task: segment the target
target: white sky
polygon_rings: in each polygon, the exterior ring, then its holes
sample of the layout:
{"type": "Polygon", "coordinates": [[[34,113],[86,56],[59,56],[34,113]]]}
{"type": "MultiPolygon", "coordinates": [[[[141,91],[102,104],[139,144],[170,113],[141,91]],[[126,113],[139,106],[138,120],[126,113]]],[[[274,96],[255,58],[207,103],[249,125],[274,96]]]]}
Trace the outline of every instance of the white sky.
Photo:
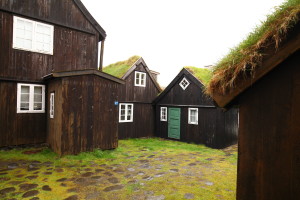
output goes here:
{"type": "Polygon", "coordinates": [[[262,21],[266,19],[266,15],[272,13],[274,7],[279,5],[285,0],[172,0],[81,0],[89,11],[101,26],[103,27],[107,34],[104,51],[104,66],[119,61],[125,60],[134,55],[142,56],[150,69],[160,72],[159,79],[159,83],[163,86],[167,86],[184,66],[191,66],[202,67],[214,64],[240,42],[262,21]]]}

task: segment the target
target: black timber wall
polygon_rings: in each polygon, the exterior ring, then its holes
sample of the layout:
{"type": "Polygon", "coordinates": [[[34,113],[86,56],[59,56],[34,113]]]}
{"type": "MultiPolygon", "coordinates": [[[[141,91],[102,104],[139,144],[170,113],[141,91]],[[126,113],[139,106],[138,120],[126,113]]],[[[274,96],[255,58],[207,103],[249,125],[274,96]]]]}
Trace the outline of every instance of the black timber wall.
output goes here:
{"type": "Polygon", "coordinates": [[[277,200],[286,199],[295,200],[300,198],[300,111],[300,70],[299,66],[300,60],[300,53],[299,50],[270,72],[241,95],[239,99],[240,109],[239,144],[238,166],[237,195],[237,200],[249,200],[256,199],[267,200],[272,199],[277,200]]]}
{"type": "Polygon", "coordinates": [[[133,103],[134,105],[133,118],[134,116],[133,122],[119,123],[119,139],[131,138],[150,137],[154,136],[154,126],[155,128],[154,113],[155,109],[152,105],[152,101],[154,100],[160,91],[156,87],[149,75],[146,71],[142,63],[136,67],[135,71],[145,72],[147,76],[146,81],[146,87],[140,87],[134,86],[135,77],[135,73],[134,71],[125,79],[126,83],[120,87],[119,95],[120,103],[133,103]]]}
{"type": "Polygon", "coordinates": [[[181,108],[181,136],[180,140],[183,141],[204,144],[213,148],[223,148],[228,146],[237,142],[238,126],[238,108],[232,108],[226,112],[219,108],[215,107],[212,100],[203,93],[203,85],[194,77],[189,73],[183,73],[181,72],[177,81],[171,83],[166,94],[156,102],[155,119],[156,120],[155,135],[164,138],[168,138],[168,122],[160,121],[160,107],[168,107],[166,108],[174,107],[181,108]],[[198,125],[188,124],[188,108],[198,108],[198,125]],[[180,87],[179,82],[185,77],[191,84],[184,90],[180,87]]]}

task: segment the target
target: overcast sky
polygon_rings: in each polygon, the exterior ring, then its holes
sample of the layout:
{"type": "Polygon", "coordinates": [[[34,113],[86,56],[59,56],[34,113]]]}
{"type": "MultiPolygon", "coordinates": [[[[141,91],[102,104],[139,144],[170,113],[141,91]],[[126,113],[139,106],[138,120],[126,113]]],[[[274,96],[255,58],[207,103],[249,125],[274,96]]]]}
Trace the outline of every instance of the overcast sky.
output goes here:
{"type": "Polygon", "coordinates": [[[281,4],[284,0],[183,0],[82,0],[85,6],[107,33],[104,52],[104,66],[118,61],[125,60],[134,55],[142,56],[150,69],[160,72],[159,83],[163,86],[167,86],[172,79],[178,74],[182,67],[189,66],[203,67],[209,65],[214,65],[217,61],[228,53],[230,49],[237,45],[240,42],[262,21],[266,19],[266,15],[272,13],[274,7],[281,4]]]}

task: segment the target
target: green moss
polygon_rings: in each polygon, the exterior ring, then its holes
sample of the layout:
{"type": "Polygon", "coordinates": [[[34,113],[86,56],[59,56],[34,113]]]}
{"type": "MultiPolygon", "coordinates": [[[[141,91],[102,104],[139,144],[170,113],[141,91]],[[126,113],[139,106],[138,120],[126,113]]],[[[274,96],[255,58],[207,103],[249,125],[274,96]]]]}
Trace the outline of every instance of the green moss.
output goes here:
{"type": "MultiPolygon", "coordinates": [[[[30,183],[39,184],[37,189],[41,192],[36,196],[42,199],[63,199],[73,195],[78,195],[78,199],[85,199],[87,194],[101,194],[102,199],[133,199],[138,196],[141,199],[146,199],[149,192],[154,193],[149,196],[155,196],[164,195],[166,199],[184,199],[185,193],[193,193],[196,199],[235,199],[236,175],[236,167],[237,159],[236,148],[229,148],[225,150],[218,150],[209,148],[202,145],[191,144],[157,138],[150,138],[146,139],[137,139],[119,140],[119,147],[114,150],[86,152],[75,156],[67,156],[59,157],[50,150],[46,148],[41,152],[34,155],[25,155],[19,151],[15,150],[0,152],[0,161],[3,161],[4,155],[6,154],[5,160],[12,162],[18,162],[21,158],[23,163],[32,160],[56,162],[53,166],[48,167],[43,164],[39,165],[39,171],[28,171],[26,166],[12,170],[7,171],[7,174],[0,175],[0,180],[7,178],[11,180],[0,182],[0,190],[11,186],[9,182],[12,181],[21,181],[25,183],[30,183]],[[94,172],[93,176],[97,176],[106,177],[105,180],[97,182],[97,184],[80,183],[76,183],[76,178],[82,178],[87,171],[94,172]],[[119,181],[118,185],[124,185],[124,189],[108,192],[103,192],[104,188],[114,185],[106,180],[108,177],[103,173],[110,171],[119,181]],[[141,160],[147,161],[151,167],[146,169],[139,167],[143,164],[141,160]],[[49,185],[53,191],[43,191],[41,188],[45,185],[49,185]],[[57,180],[62,178],[67,178],[63,187],[57,180]],[[30,180],[25,177],[33,175],[38,175],[38,179],[30,180]],[[117,173],[113,171],[118,168],[122,169],[125,173],[117,173]],[[146,175],[152,176],[154,180],[144,180],[146,175]],[[75,187],[78,191],[74,193],[66,191],[75,187]],[[178,169],[180,173],[170,172],[170,169],[178,169]],[[135,168],[135,172],[129,172],[128,168],[135,168]],[[163,173],[162,177],[154,177],[158,173],[163,173]],[[144,175],[137,175],[141,171],[146,172],[144,175]],[[103,169],[103,172],[96,172],[96,169],[103,169]],[[207,181],[212,182],[214,185],[207,185],[207,181]],[[52,172],[52,175],[46,175],[45,172],[52,172]],[[132,177],[126,178],[127,174],[132,174],[132,177]],[[62,167],[63,172],[56,171],[62,167]],[[19,178],[20,173],[25,175],[19,178]],[[191,163],[196,164],[192,167],[191,163]],[[159,171],[156,167],[160,167],[159,171]]],[[[22,194],[14,197],[12,192],[7,198],[21,198],[22,194]]]]}
{"type": "Polygon", "coordinates": [[[188,70],[191,73],[205,85],[207,84],[210,79],[212,75],[212,73],[209,69],[193,67],[194,66],[185,66],[184,68],[188,70]]]}
{"type": "Polygon", "coordinates": [[[210,78],[207,90],[208,93],[212,93],[213,90],[220,87],[225,88],[233,86],[235,80],[240,73],[246,70],[244,66],[251,66],[250,70],[254,70],[257,65],[261,62],[262,53],[262,49],[263,49],[271,45],[277,48],[281,41],[285,38],[287,31],[295,25],[299,19],[300,5],[300,0],[287,0],[280,6],[276,7],[274,12],[272,14],[268,15],[266,21],[264,21],[258,26],[238,45],[230,50],[230,52],[224,57],[218,61],[213,70],[213,76],[210,78]]]}
{"type": "Polygon", "coordinates": [[[103,72],[104,72],[117,77],[121,79],[130,68],[140,57],[135,55],[124,61],[120,61],[113,64],[111,64],[103,68],[103,72]]]}

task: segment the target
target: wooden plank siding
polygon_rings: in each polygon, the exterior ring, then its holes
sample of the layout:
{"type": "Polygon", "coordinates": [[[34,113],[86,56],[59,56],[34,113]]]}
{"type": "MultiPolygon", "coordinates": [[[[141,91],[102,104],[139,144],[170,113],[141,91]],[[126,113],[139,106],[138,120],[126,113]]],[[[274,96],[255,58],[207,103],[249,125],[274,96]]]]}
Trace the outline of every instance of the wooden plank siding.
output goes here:
{"type": "Polygon", "coordinates": [[[183,69],[178,75],[154,102],[156,111],[156,124],[155,133],[157,137],[168,138],[168,121],[160,121],[160,108],[162,107],[173,108],[181,108],[180,141],[201,144],[214,148],[223,148],[236,143],[237,142],[238,122],[238,108],[233,108],[225,112],[225,111],[219,108],[215,107],[212,99],[203,93],[203,84],[185,69],[183,69]],[[198,108],[198,125],[188,123],[188,108],[198,108]],[[189,85],[184,91],[179,84],[184,77],[189,81],[189,85]]]}
{"type": "Polygon", "coordinates": [[[93,75],[82,75],[84,76],[79,76],[60,78],[56,80],[49,82],[48,100],[50,97],[50,93],[55,92],[55,118],[50,120],[48,112],[48,142],[54,151],[62,155],[67,154],[77,154],[82,151],[90,151],[96,148],[107,149],[112,149],[117,147],[118,143],[118,127],[117,123],[118,115],[118,107],[113,104],[117,99],[118,83],[113,82],[93,75]]]}
{"type": "Polygon", "coordinates": [[[12,48],[13,32],[13,15],[9,13],[0,11],[0,24],[2,25],[2,29],[0,29],[1,42],[0,49],[1,53],[0,58],[0,78],[27,81],[42,81],[42,77],[54,71],[66,71],[82,69],[97,69],[97,59],[98,45],[97,36],[72,30],[64,27],[56,26],[54,28],[54,44],[53,55],[42,54],[33,52],[14,49],[12,48]]]}
{"type": "Polygon", "coordinates": [[[148,137],[153,137],[154,135],[154,126],[155,128],[154,119],[155,115],[154,114],[154,108],[152,104],[147,104],[135,103],[134,105],[133,118],[133,122],[121,123],[119,123],[119,139],[133,138],[148,137]]]}
{"type": "Polygon", "coordinates": [[[17,83],[13,82],[0,81],[0,128],[0,146],[15,145],[27,144],[44,143],[46,140],[46,115],[43,113],[31,113],[17,114],[17,83]]]}
{"type": "Polygon", "coordinates": [[[155,85],[147,72],[144,67],[142,63],[141,62],[131,74],[125,78],[126,84],[122,85],[120,88],[120,95],[121,102],[137,102],[148,103],[152,103],[153,101],[157,96],[160,91],[159,90],[155,85]],[[146,73],[146,87],[142,87],[134,86],[135,76],[135,71],[142,72],[146,73]]]}
{"type": "Polygon", "coordinates": [[[159,93],[160,89],[156,85],[153,80],[150,76],[144,65],[142,61],[141,63],[137,64],[136,68],[125,78],[126,83],[120,86],[119,93],[119,103],[134,103],[133,118],[133,122],[119,123],[119,139],[131,138],[150,137],[154,136],[155,118],[154,120],[155,114],[154,115],[155,109],[152,103],[159,93]],[[135,71],[142,72],[146,73],[146,87],[134,86],[135,78],[135,71]]]}
{"type": "Polygon", "coordinates": [[[300,99],[300,70],[299,66],[300,60],[300,51],[298,51],[258,81],[242,94],[239,99],[240,109],[239,150],[238,170],[237,199],[243,200],[258,199],[264,200],[271,199],[277,200],[282,199],[299,199],[300,195],[300,175],[299,171],[300,167],[300,109],[299,105],[300,99]]]}
{"type": "Polygon", "coordinates": [[[23,16],[54,24],[91,33],[96,35],[97,33],[94,27],[91,23],[83,14],[77,6],[75,5],[73,0],[26,0],[22,1],[10,0],[0,0],[0,10],[1,10],[17,14],[23,16]]]}

